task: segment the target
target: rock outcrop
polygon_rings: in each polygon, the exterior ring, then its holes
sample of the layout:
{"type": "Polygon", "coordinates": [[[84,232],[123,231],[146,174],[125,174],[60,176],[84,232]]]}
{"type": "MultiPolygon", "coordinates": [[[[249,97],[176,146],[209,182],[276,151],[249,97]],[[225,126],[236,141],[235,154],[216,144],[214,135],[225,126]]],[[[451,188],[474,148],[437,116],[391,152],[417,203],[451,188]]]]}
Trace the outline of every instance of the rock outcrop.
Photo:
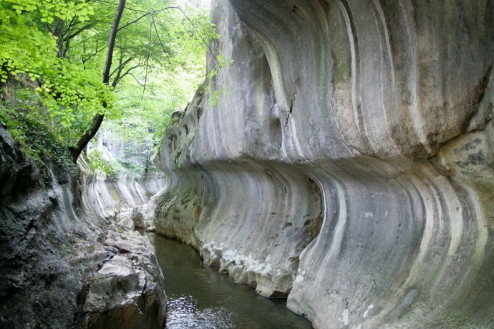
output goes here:
{"type": "Polygon", "coordinates": [[[108,250],[108,254],[100,268],[92,277],[89,283],[85,302],[83,306],[83,311],[85,315],[85,326],[89,328],[128,328],[139,329],[162,328],[164,324],[165,312],[165,301],[163,276],[154,253],[154,249],[147,238],[134,231],[121,230],[118,226],[108,232],[103,243],[108,250]]]}
{"type": "Polygon", "coordinates": [[[494,55],[494,1],[453,1],[273,0],[233,0],[216,2],[212,11],[222,37],[211,48],[232,63],[221,68],[211,55],[207,63],[218,72],[208,83],[207,92],[199,92],[175,125],[167,129],[157,162],[169,177],[168,191],[159,199],[155,222],[157,231],[182,240],[198,248],[206,262],[230,274],[235,281],[249,284],[266,297],[288,296],[288,307],[311,320],[315,328],[490,328],[494,322],[494,168],[494,81],[492,70],[494,55]]]}
{"type": "Polygon", "coordinates": [[[0,328],[32,328],[49,329],[86,328],[127,328],[132,329],[158,327],[164,324],[165,299],[162,282],[163,277],[154,255],[154,250],[147,239],[112,222],[111,218],[104,218],[99,210],[98,205],[81,202],[88,199],[87,190],[80,191],[77,181],[72,174],[63,168],[55,166],[42,170],[20,150],[6,129],[0,127],[0,278],[0,328]],[[117,314],[120,320],[114,318],[117,314]]]}

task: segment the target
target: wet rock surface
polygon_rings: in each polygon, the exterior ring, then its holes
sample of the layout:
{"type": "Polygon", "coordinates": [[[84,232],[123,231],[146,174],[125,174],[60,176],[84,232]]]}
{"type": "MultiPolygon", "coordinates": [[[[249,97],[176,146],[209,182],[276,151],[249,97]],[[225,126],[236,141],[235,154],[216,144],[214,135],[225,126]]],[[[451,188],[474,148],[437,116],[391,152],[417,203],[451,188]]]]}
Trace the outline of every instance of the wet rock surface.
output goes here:
{"type": "Polygon", "coordinates": [[[494,150],[494,84],[492,72],[494,53],[494,2],[366,1],[250,1],[216,1],[212,11],[222,38],[212,45],[213,52],[232,62],[222,67],[210,56],[208,66],[218,72],[209,82],[210,92],[199,92],[163,140],[157,162],[168,176],[168,190],[158,199],[155,223],[157,231],[196,246],[206,262],[231,275],[235,281],[250,284],[263,296],[288,296],[288,307],[311,320],[315,328],[490,328],[494,320],[494,304],[492,266],[494,259],[494,150]]]}

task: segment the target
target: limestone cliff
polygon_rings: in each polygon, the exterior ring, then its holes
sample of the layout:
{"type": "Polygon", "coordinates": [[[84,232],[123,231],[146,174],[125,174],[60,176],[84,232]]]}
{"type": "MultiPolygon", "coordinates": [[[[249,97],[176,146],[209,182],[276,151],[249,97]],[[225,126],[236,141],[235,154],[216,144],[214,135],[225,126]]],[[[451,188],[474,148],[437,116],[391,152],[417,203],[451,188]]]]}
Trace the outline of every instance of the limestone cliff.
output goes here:
{"type": "MultiPolygon", "coordinates": [[[[16,329],[38,328],[46,329],[91,328],[109,329],[113,328],[143,329],[163,326],[165,314],[165,298],[163,288],[163,277],[150,242],[138,233],[128,231],[108,218],[103,218],[100,207],[102,203],[91,204],[91,200],[102,200],[92,194],[93,188],[81,189],[75,176],[66,168],[48,163],[48,167],[43,169],[21,151],[7,129],[0,126],[0,327],[16,329]]],[[[89,176],[82,174],[82,178],[89,176]]]]}
{"type": "MultiPolygon", "coordinates": [[[[147,170],[144,174],[139,177],[127,175],[123,167],[116,177],[110,177],[98,171],[92,171],[85,158],[81,157],[78,162],[81,169],[85,174],[83,177],[84,181],[81,185],[84,190],[82,194],[83,204],[89,205],[98,213],[105,217],[114,216],[124,211],[130,211],[142,206],[145,207],[151,196],[157,194],[163,187],[165,183],[164,179],[151,163],[148,164],[153,167],[152,170],[147,170]]],[[[103,128],[95,137],[93,141],[87,145],[87,153],[90,154],[95,151],[101,155],[101,159],[109,164],[114,163],[119,163],[118,159],[122,157],[138,166],[144,167],[148,165],[146,160],[152,151],[144,146],[128,145],[126,142],[117,140],[118,136],[113,136],[109,130],[103,128]],[[128,153],[124,152],[124,148],[138,149],[133,151],[141,156],[137,157],[131,152],[128,153]]]]}
{"type": "Polygon", "coordinates": [[[288,308],[309,318],[317,328],[490,328],[494,322],[494,153],[493,124],[494,83],[492,73],[494,51],[494,1],[358,0],[233,0],[214,3],[213,14],[222,38],[211,46],[215,55],[222,55],[232,63],[223,68],[209,55],[209,69],[218,73],[209,83],[209,92],[199,92],[177,124],[167,130],[157,162],[169,177],[168,189],[159,202],[155,223],[158,230],[196,246],[208,264],[219,266],[237,281],[249,284],[264,296],[288,296],[288,308]]]}

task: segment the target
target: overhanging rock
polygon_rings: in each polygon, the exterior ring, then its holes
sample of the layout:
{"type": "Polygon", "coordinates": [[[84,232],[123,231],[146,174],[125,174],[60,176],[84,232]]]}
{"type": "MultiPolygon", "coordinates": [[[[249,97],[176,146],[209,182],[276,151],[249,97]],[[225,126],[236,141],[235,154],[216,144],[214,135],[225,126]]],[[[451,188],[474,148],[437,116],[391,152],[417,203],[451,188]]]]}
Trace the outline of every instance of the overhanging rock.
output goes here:
{"type": "Polygon", "coordinates": [[[236,281],[253,285],[262,296],[288,296],[288,308],[309,318],[316,328],[489,328],[494,321],[494,219],[494,186],[493,125],[494,81],[491,73],[494,55],[494,1],[364,1],[233,0],[216,2],[212,11],[222,38],[212,45],[213,52],[232,62],[222,67],[210,56],[209,69],[218,71],[204,92],[199,92],[175,126],[168,128],[157,160],[171,182],[158,204],[155,222],[157,230],[196,246],[208,263],[230,273],[236,281]]]}

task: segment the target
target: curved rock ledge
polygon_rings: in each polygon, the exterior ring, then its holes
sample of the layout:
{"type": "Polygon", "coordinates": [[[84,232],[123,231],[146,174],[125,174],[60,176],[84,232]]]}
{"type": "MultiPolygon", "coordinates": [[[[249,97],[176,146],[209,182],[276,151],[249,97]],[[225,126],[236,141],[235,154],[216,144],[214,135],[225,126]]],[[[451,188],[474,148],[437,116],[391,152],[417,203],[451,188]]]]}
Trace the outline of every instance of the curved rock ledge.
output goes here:
{"type": "Polygon", "coordinates": [[[233,62],[221,69],[213,58],[209,58],[209,70],[214,68],[218,73],[209,83],[211,93],[198,93],[176,125],[167,129],[157,162],[168,176],[169,184],[158,203],[155,224],[158,231],[196,246],[208,264],[218,266],[236,280],[254,286],[262,296],[288,296],[288,308],[311,319],[315,328],[490,328],[494,322],[494,203],[494,79],[492,75],[494,52],[494,0],[459,2],[444,1],[279,0],[217,1],[212,10],[222,38],[212,46],[214,52],[233,62]]]}

